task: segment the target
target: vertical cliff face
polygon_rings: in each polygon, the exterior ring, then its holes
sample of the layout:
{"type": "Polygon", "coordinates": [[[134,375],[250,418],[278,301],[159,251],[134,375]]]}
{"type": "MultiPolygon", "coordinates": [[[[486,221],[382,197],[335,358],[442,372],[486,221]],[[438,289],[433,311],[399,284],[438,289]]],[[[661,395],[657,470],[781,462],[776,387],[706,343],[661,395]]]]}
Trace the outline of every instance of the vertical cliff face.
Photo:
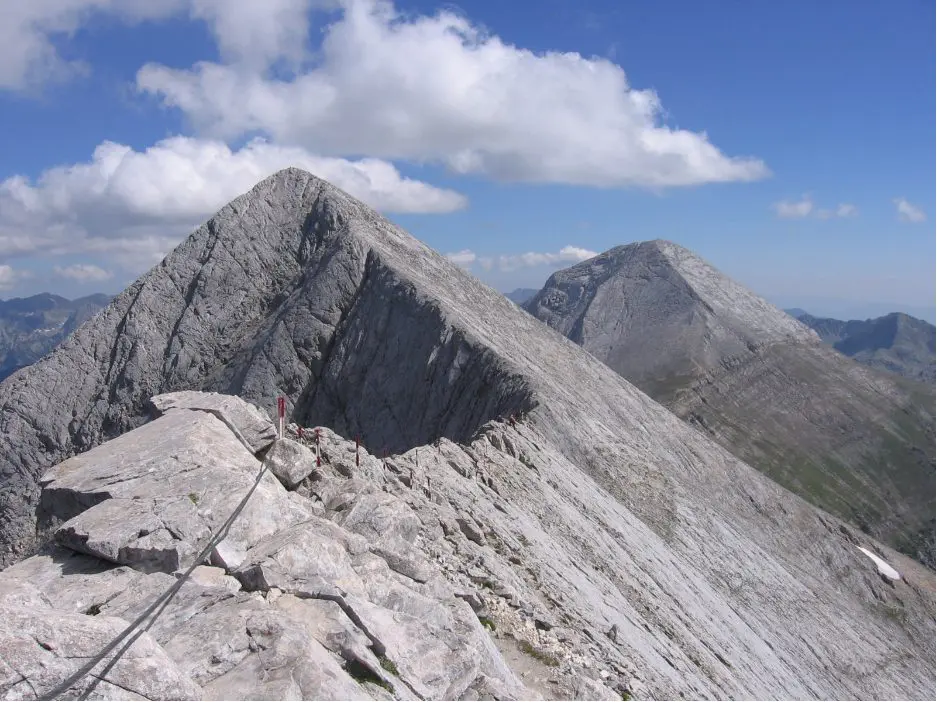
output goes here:
{"type": "Polygon", "coordinates": [[[816,333],[722,274],[694,254],[670,242],[654,241],[619,247],[556,274],[525,307],[532,314],[559,331],[738,456],[797,493],[933,566],[934,462],[934,391],[862,367],[821,344],[816,333]]]}

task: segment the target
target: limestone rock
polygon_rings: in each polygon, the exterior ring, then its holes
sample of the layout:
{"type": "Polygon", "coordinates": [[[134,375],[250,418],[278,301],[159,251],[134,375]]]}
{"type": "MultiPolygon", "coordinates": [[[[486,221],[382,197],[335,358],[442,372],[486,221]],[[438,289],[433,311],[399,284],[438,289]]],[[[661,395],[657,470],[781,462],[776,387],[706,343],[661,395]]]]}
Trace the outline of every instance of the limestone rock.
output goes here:
{"type": "MultiPolygon", "coordinates": [[[[197,566],[192,573],[190,577],[192,582],[207,588],[221,588],[233,592],[239,591],[241,587],[237,579],[227,575],[224,569],[219,567],[205,566],[197,566]]],[[[183,573],[176,573],[178,578],[183,573]]]]}
{"type": "Polygon", "coordinates": [[[396,673],[412,690],[425,698],[452,698],[465,689],[481,671],[510,686],[521,689],[509,668],[503,664],[470,608],[449,592],[442,602],[420,587],[397,579],[384,560],[367,552],[368,545],[365,539],[327,521],[313,518],[267,540],[248,552],[243,564],[234,574],[247,590],[268,590],[275,588],[295,597],[315,601],[324,596],[339,598],[353,617],[349,617],[371,642],[372,653],[391,662],[396,673]]]}
{"type": "Polygon", "coordinates": [[[458,526],[468,539],[483,547],[485,544],[485,538],[483,533],[474,520],[469,517],[458,517],[457,522],[458,526]]]}
{"type": "Polygon", "coordinates": [[[157,395],[149,399],[150,403],[160,415],[172,409],[185,409],[209,412],[224,422],[252,453],[257,454],[271,445],[277,439],[277,429],[266,413],[258,407],[235,396],[209,392],[179,391],[157,395]]]}
{"type": "Polygon", "coordinates": [[[286,438],[275,441],[265,456],[264,463],[288,490],[293,490],[306,478],[316,470],[316,457],[310,450],[301,444],[286,438]]]}
{"type": "MultiPolygon", "coordinates": [[[[44,490],[40,510],[41,524],[54,528],[56,541],[70,548],[145,571],[172,572],[186,566],[231,514],[259,476],[261,465],[223,422],[210,413],[174,409],[163,416],[111,442],[59,464],[43,477],[44,490]]],[[[242,516],[228,530],[224,548],[244,552],[263,538],[312,515],[312,510],[292,499],[272,475],[265,472],[242,516]]]]}
{"type": "MultiPolygon", "coordinates": [[[[5,699],[41,699],[114,639],[129,623],[121,619],[102,616],[95,617],[53,609],[46,599],[17,592],[0,597],[0,688],[5,699]]],[[[166,654],[148,633],[142,633],[118,656],[108,657],[66,693],[67,697],[94,699],[149,699],[182,700],[201,699],[201,690],[166,654]]]]}

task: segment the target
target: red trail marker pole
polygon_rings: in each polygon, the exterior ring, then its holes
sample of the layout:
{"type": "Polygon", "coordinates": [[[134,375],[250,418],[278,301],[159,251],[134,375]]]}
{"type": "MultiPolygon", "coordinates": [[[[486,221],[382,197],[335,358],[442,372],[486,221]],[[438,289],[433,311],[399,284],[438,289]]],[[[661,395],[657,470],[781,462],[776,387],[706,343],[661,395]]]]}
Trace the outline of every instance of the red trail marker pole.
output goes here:
{"type": "Polygon", "coordinates": [[[279,438],[284,438],[285,407],[285,396],[279,396],[277,399],[277,405],[279,424],[279,438]]]}
{"type": "Polygon", "coordinates": [[[320,443],[320,430],[316,428],[315,432],[316,454],[316,466],[319,467],[321,466],[320,443]]]}

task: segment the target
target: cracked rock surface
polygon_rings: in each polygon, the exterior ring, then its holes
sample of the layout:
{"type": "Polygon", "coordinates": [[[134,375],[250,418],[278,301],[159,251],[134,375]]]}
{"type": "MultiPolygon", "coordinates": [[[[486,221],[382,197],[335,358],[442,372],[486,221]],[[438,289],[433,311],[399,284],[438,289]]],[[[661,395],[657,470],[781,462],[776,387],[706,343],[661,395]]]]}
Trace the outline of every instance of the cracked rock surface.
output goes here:
{"type": "MultiPolygon", "coordinates": [[[[420,539],[421,521],[406,502],[383,490],[383,481],[347,479],[328,463],[318,480],[342,482],[341,493],[354,495],[320,517],[313,514],[314,498],[286,492],[269,471],[226,537],[244,552],[239,564],[223,568],[200,565],[127,652],[115,658],[96,695],[105,700],[121,694],[148,699],[204,698],[209,699],[454,699],[493,692],[506,699],[535,697],[509,668],[471,607],[455,595],[441,570],[424,556],[411,553],[420,539]]],[[[55,530],[57,545],[0,573],[0,608],[12,613],[0,623],[1,697],[40,697],[106,644],[173,584],[250,487],[261,464],[243,448],[234,430],[206,411],[176,409],[120,437],[51,469],[44,479],[43,510],[51,518],[68,519],[55,530]],[[162,532],[158,542],[132,533],[150,523],[158,518],[162,532]],[[188,500],[188,490],[198,491],[198,501],[188,500]],[[187,500],[192,509],[176,509],[187,500]]]]}
{"type": "MultiPolygon", "coordinates": [[[[110,566],[80,572],[82,588],[104,595],[78,615],[133,618],[177,577],[255,480],[269,447],[255,453],[217,413],[177,406],[151,422],[152,396],[186,389],[231,393],[269,410],[285,394],[291,420],[307,429],[290,437],[310,448],[310,425],[320,424],[320,465],[289,491],[267,472],[244,513],[202,566],[218,567],[185,584],[148,632],[206,697],[329,695],[316,680],[334,680],[335,696],[400,697],[479,698],[609,696],[721,698],[931,697],[934,678],[933,574],[781,488],[661,407],[592,356],[353,199],[306,173],[288,168],[228,205],[53,354],[0,384],[0,534],[8,563],[30,552],[37,504],[41,536],[110,566]],[[329,555],[315,562],[280,539],[291,530],[329,555]],[[857,545],[877,554],[902,575],[886,583],[857,545]]],[[[43,573],[36,581],[60,593],[77,574],[45,551],[16,565],[43,573]]]]}
{"type": "MultiPolygon", "coordinates": [[[[117,687],[135,676],[157,676],[158,680],[135,679],[134,694],[148,698],[452,699],[766,698],[928,698],[934,681],[934,574],[821,512],[760,476],[742,486],[737,479],[749,469],[723,453],[727,482],[705,510],[693,509],[699,497],[673,485],[671,503],[636,506],[650,497],[624,482],[615,495],[586,478],[570,480],[576,468],[535,426],[522,421],[488,423],[466,444],[443,440],[380,459],[359,448],[359,466],[347,474],[355,443],[319,426],[321,465],[289,493],[270,475],[276,502],[252,511],[250,502],[232,528],[260,537],[238,543],[243,555],[234,566],[199,566],[135,644],[167,672],[154,672],[136,658],[118,659],[108,673],[117,687]],[[885,579],[857,544],[877,554],[901,572],[898,580],[885,579]],[[309,507],[270,529],[268,510],[309,507]],[[726,514],[734,490],[744,490],[745,509],[726,514]]],[[[23,678],[11,674],[1,696],[36,697],[78,667],[65,639],[56,675],[20,665],[46,627],[132,621],[181,575],[156,568],[144,550],[74,553],[75,544],[66,539],[0,573],[0,602],[16,602],[22,617],[0,620],[0,661],[23,678]]],[[[177,476],[145,482],[152,503],[165,505],[202,456],[187,453],[185,443],[214,435],[214,446],[244,447],[228,427],[206,412],[175,410],[85,454],[88,479],[66,490],[47,480],[43,501],[54,515],[59,497],[79,516],[113,505],[85,523],[88,543],[107,544],[128,520],[135,501],[116,489],[105,495],[94,475],[117,468],[107,484],[133,483],[155,466],[155,447],[171,419],[181,428],[208,424],[220,433],[184,435],[162,460],[177,476]]],[[[214,499],[232,509],[248,488],[236,463],[214,473],[214,499]]],[[[169,537],[184,542],[187,515],[169,510],[161,513],[169,537]]],[[[88,647],[100,646],[123,626],[110,623],[88,647]]],[[[293,426],[293,442],[309,445],[314,431],[293,426]]],[[[197,549],[176,545],[184,569],[197,549]]],[[[70,459],[49,472],[71,475],[70,459]]]]}

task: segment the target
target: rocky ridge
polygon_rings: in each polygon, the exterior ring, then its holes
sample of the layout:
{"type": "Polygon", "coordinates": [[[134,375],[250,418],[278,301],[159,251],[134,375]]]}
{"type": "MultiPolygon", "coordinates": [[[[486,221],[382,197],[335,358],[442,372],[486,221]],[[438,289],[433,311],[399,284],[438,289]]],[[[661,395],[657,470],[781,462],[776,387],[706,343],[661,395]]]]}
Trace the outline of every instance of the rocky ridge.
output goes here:
{"type": "Polygon", "coordinates": [[[524,306],[529,312],[582,347],[698,429],[786,487],[932,567],[934,563],[934,389],[865,368],[822,344],[815,332],[728,278],[691,252],[666,240],[624,245],[552,275],[544,288],[524,306]]]}
{"type": "MultiPolygon", "coordinates": [[[[409,601],[386,578],[407,578],[406,587],[429,598],[434,561],[466,601],[485,607],[497,632],[532,632],[526,643],[499,648],[501,659],[521,669],[544,696],[564,695],[564,678],[550,684],[552,670],[608,688],[574,694],[607,696],[620,677],[643,682],[637,694],[655,697],[926,697],[933,686],[933,579],[928,572],[785,491],[688,426],[596,359],[361,204],[311,175],[290,168],[269,178],[222,210],[51,355],[0,384],[0,531],[9,563],[30,554],[39,517],[40,544],[48,538],[159,579],[197,553],[235,498],[205,497],[201,486],[219,483],[205,452],[153,449],[134,459],[131,436],[162,442],[160,427],[194,412],[212,431],[177,427],[173,435],[206,436],[229,456],[227,473],[258,463],[258,444],[270,438],[253,410],[225,423],[233,399],[179,395],[175,391],[225,391],[271,409],[281,393],[296,424],[328,426],[339,436],[354,437],[388,461],[351,467],[349,441],[325,462],[337,471],[306,487],[287,445],[268,449],[272,468],[291,486],[281,522],[261,519],[214,550],[208,581],[259,593],[325,586],[327,577],[341,577],[344,590],[394,612],[409,601]],[[416,546],[404,552],[364,523],[374,508],[343,516],[341,506],[376,491],[402,499],[421,521],[416,546]],[[330,556],[307,571],[289,547],[292,528],[330,556]],[[319,521],[322,533],[308,534],[314,516],[377,544],[366,558],[352,540],[319,521]],[[900,571],[901,580],[884,579],[860,545],[900,571]],[[142,529],[128,529],[123,511],[131,509],[142,529]]],[[[233,674],[246,691],[268,679],[264,653],[233,674]]],[[[276,690],[269,695],[326,695],[310,682],[276,690]]],[[[281,500],[280,488],[268,480],[256,487],[259,500],[281,500]]],[[[290,649],[239,637],[238,651],[290,649]]],[[[512,684],[487,657],[485,677],[512,684]]],[[[204,691],[214,683],[194,668],[187,674],[204,691]]],[[[436,633],[398,635],[418,647],[436,633]]],[[[476,631],[436,615],[443,630],[476,631]]],[[[484,680],[461,695],[492,696],[484,680]]]]}
{"type": "MultiPolygon", "coordinates": [[[[0,572],[0,690],[5,698],[39,698],[107,643],[172,583],[261,474],[257,489],[223,541],[133,642],[66,694],[93,699],[520,699],[909,697],[926,698],[933,689],[933,575],[761,478],[747,484],[752,510],[730,530],[717,513],[685,511],[678,491],[668,534],[659,534],[584,476],[571,480],[576,468],[524,419],[490,422],[466,445],[445,440],[379,459],[328,429],[289,427],[293,438],[246,444],[246,436],[271,436],[272,422],[262,428],[259,411],[232,397],[180,392],[152,400],[158,416],[139,428],[52,468],[42,479],[42,522],[55,541],[42,552],[0,572]],[[756,545],[750,536],[770,512],[788,515],[803,531],[776,524],[773,538],[756,545]],[[883,577],[861,545],[901,570],[899,580],[883,577]]],[[[727,472],[750,471],[723,453],[727,472]]]]}
{"type": "Polygon", "coordinates": [[[816,331],[823,341],[841,353],[865,365],[901,375],[907,378],[933,385],[937,376],[935,329],[934,325],[902,313],[893,313],[873,319],[844,321],[836,319],[815,317],[804,312],[796,317],[803,323],[816,331]]]}

